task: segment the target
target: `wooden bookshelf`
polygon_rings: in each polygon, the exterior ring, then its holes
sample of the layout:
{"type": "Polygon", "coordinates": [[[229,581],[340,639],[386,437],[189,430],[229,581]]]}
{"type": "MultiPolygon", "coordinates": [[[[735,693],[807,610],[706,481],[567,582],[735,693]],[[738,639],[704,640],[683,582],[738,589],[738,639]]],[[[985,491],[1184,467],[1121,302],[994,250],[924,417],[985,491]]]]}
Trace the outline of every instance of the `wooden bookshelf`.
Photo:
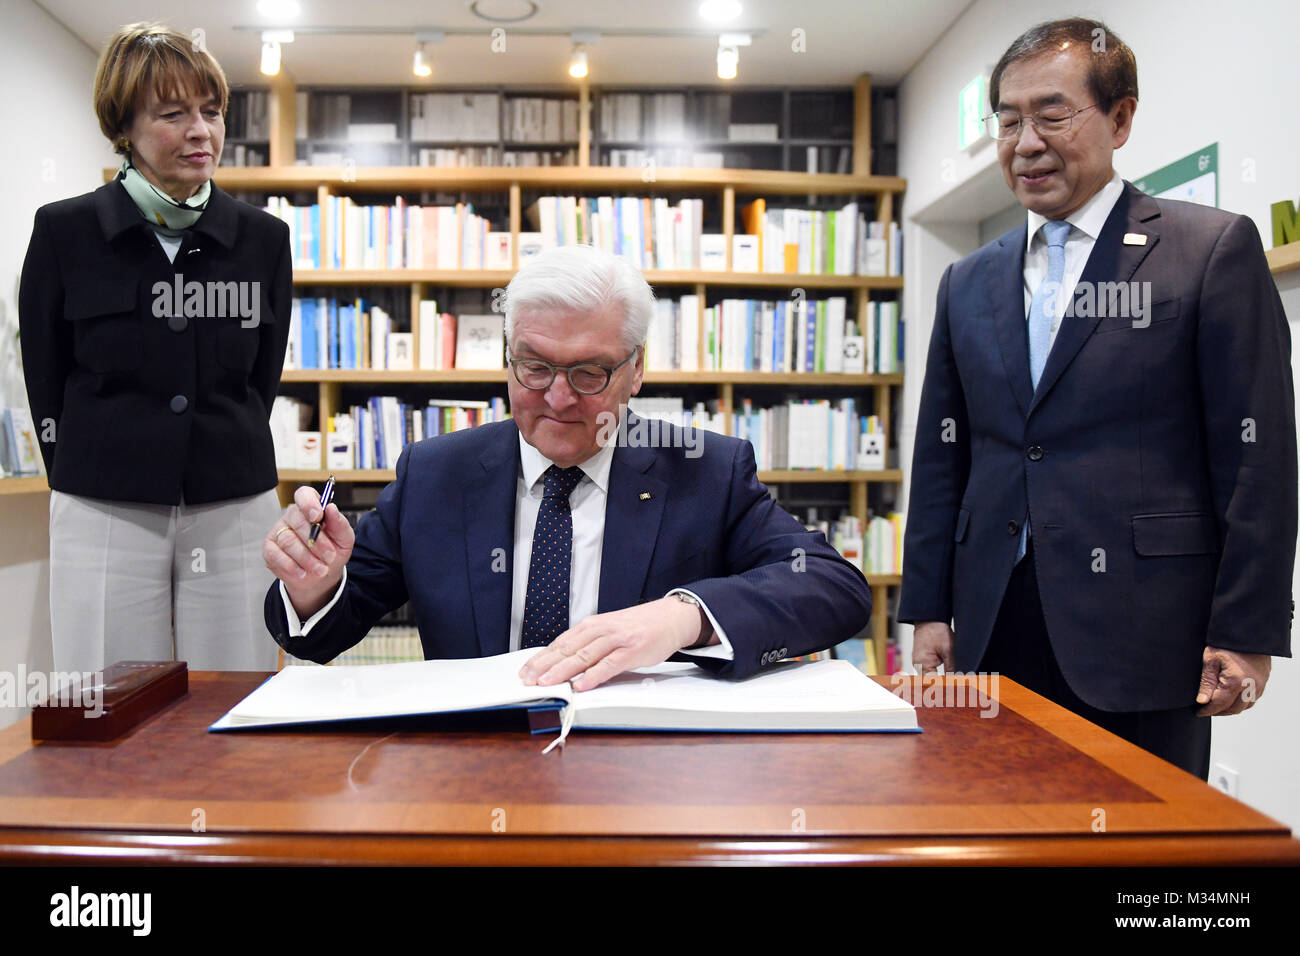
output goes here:
{"type": "MultiPolygon", "coordinates": [[[[793,482],[805,483],[822,482],[869,483],[873,482],[896,483],[902,481],[902,473],[900,469],[857,470],[787,469],[783,470],[758,470],[757,475],[759,480],[766,484],[793,482]]],[[[394,480],[396,476],[395,469],[355,469],[331,471],[327,469],[280,469],[279,476],[282,483],[297,486],[303,484],[323,484],[332,474],[339,483],[370,483],[385,484],[394,480]]]]}
{"type": "Polygon", "coordinates": [[[1300,269],[1300,242],[1293,242],[1285,245],[1275,247],[1266,251],[1266,256],[1271,271],[1275,276],[1295,270],[1300,269]]]}
{"type": "MultiPolygon", "coordinates": [[[[649,181],[638,168],[584,166],[558,167],[289,167],[219,167],[213,181],[229,192],[258,192],[313,191],[322,186],[337,194],[429,191],[504,192],[514,185],[533,191],[653,190],[679,192],[700,192],[730,188],[743,195],[807,195],[902,194],[907,184],[901,177],[887,176],[794,172],[767,170],[703,169],[658,167],[649,181]]],[[[118,169],[105,169],[105,182],[110,181],[118,169]]]]}
{"type": "MultiPolygon", "coordinates": [[[[800,386],[805,385],[840,386],[847,389],[875,385],[902,385],[904,373],[873,374],[740,372],[714,371],[646,371],[644,381],[648,384],[696,384],[700,385],[739,384],[800,386]]],[[[282,372],[282,382],[308,383],[384,384],[389,383],[503,383],[507,381],[506,370],[428,369],[405,370],[343,369],[295,369],[282,372]]]]}
{"type": "MultiPolygon", "coordinates": [[[[902,276],[858,276],[749,272],[724,272],[693,270],[647,270],[642,273],[652,286],[700,284],[714,286],[780,288],[800,287],[833,290],[897,290],[902,288],[902,276]]],[[[505,286],[513,276],[512,271],[468,269],[452,270],[392,269],[380,270],[297,269],[294,276],[295,285],[402,285],[420,281],[433,285],[463,287],[482,287],[505,286]]]]}
{"type": "MultiPolygon", "coordinates": [[[[779,197],[791,207],[816,197],[857,197],[869,205],[862,211],[884,223],[896,220],[896,202],[907,186],[902,178],[871,174],[871,84],[864,75],[853,88],[853,127],[851,172],[845,174],[794,172],[771,169],[591,166],[586,162],[612,144],[594,140],[588,86],[580,85],[579,165],[542,167],[293,166],[297,146],[287,134],[293,120],[295,89],[283,81],[272,89],[271,167],[220,167],[214,181],[228,192],[259,195],[309,196],[322,207],[330,196],[378,196],[399,194],[504,194],[510,231],[516,264],[526,205],[536,195],[614,194],[689,196],[705,199],[706,209],[719,213],[726,251],[725,270],[644,270],[645,277],[660,297],[695,294],[704,309],[710,289],[813,290],[843,294],[849,299],[849,315],[860,319],[877,293],[892,300],[904,284],[901,276],[795,274],[733,271],[731,241],[738,230],[740,205],[751,197],[779,197]]],[[[792,392],[808,387],[832,398],[847,394],[864,398],[858,414],[878,414],[893,445],[892,407],[904,374],[779,373],[712,371],[647,371],[645,384],[712,388],[720,411],[733,413],[750,389],[792,392]]],[[[286,370],[281,379],[299,399],[310,386],[319,427],[346,404],[344,388],[427,385],[431,396],[455,397],[456,386],[498,386],[504,395],[506,371],[442,370],[286,370]]],[[[417,316],[420,301],[435,289],[495,289],[508,285],[514,270],[296,269],[293,282],[299,287],[370,287],[409,291],[416,356],[419,352],[417,316]]],[[[849,511],[866,522],[870,488],[902,483],[900,467],[873,471],[792,470],[758,472],[764,483],[812,489],[817,483],[846,486],[849,511]]],[[[877,666],[883,666],[888,629],[887,590],[901,583],[898,574],[868,574],[874,601],[871,641],[877,666]]],[[[280,470],[280,496],[286,501],[297,484],[322,484],[329,473],[323,468],[280,470]]],[[[392,469],[335,471],[339,482],[369,484],[392,481],[392,469]]],[[[838,139],[784,139],[781,147],[788,161],[790,151],[838,139]]],[[[331,240],[323,216],[318,239],[323,250],[331,240]]],[[[418,145],[406,135],[404,124],[398,135],[406,148],[418,145]]],[[[522,149],[547,149],[546,143],[519,143],[522,149]]],[[[790,96],[787,91],[783,115],[788,123],[790,96]]],[[[105,170],[107,182],[117,171],[105,170]]]]}
{"type": "Polygon", "coordinates": [[[420,165],[423,150],[445,150],[447,165],[684,166],[861,173],[886,164],[892,171],[897,159],[894,127],[877,124],[878,145],[872,141],[872,103],[897,102],[894,90],[873,90],[866,74],[853,84],[811,85],[722,83],[660,86],[592,85],[586,80],[530,84],[416,84],[397,86],[311,86],[298,90],[283,71],[262,87],[232,89],[226,142],[256,147],[259,157],[241,160],[254,167],[322,164],[339,155],[356,165],[420,165]],[[352,123],[385,125],[391,131],[380,139],[351,140],[347,133],[352,123]],[[445,112],[443,97],[473,97],[476,103],[466,111],[445,112]],[[540,103],[558,110],[538,111],[540,103]]]}
{"type": "Polygon", "coordinates": [[[42,475],[34,476],[6,477],[0,479],[0,495],[47,493],[50,489],[46,477],[42,475]]]}

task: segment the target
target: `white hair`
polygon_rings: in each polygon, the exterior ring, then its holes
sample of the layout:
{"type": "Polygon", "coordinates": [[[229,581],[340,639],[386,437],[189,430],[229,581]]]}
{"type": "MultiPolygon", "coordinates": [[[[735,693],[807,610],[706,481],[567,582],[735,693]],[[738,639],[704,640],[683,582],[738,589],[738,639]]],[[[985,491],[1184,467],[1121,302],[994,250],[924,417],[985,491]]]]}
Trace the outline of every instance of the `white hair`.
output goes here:
{"type": "Polygon", "coordinates": [[[628,350],[644,344],[655,301],[654,294],[640,271],[627,260],[588,245],[567,245],[546,250],[522,266],[505,290],[505,339],[510,344],[516,318],[521,312],[559,310],[587,315],[612,307],[623,314],[622,345],[628,350]]]}

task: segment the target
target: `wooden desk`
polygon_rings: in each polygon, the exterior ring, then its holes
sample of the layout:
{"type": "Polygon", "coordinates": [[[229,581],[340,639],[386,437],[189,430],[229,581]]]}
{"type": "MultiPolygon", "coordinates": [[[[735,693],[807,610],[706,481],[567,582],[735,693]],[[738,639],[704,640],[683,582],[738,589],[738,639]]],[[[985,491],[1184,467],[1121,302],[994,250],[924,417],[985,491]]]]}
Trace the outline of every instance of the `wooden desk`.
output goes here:
{"type": "Polygon", "coordinates": [[[725,735],[574,733],[563,752],[539,753],[549,738],[477,728],[430,732],[371,730],[208,734],[206,727],[257,685],[259,675],[194,673],[189,696],[112,744],[31,744],[29,720],[0,732],[0,863],[515,864],[780,863],[1214,865],[1300,862],[1300,847],[1287,828],[1009,681],[997,686],[998,714],[986,719],[977,706],[918,708],[923,734],[725,735]]]}

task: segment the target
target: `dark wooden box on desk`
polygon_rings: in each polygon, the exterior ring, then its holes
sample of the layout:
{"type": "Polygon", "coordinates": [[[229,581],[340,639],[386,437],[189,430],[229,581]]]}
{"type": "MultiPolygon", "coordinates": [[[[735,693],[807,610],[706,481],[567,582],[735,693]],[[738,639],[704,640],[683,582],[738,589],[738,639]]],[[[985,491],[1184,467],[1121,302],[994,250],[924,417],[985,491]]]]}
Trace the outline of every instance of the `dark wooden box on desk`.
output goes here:
{"type": "Polygon", "coordinates": [[[916,698],[922,734],[692,734],[575,732],[562,752],[539,753],[550,738],[478,728],[439,731],[337,729],[209,735],[206,728],[258,685],[263,674],[192,674],[189,696],[110,744],[33,743],[25,721],[0,732],[0,863],[51,862],[314,864],[634,864],[741,862],[781,863],[1197,865],[1300,864],[1300,847],[1286,827],[1005,679],[988,689],[997,712],[968,695],[922,694],[912,678],[895,689],[916,698]],[[201,809],[204,832],[193,832],[201,809]]]}
{"type": "Polygon", "coordinates": [[[158,662],[126,661],[116,663],[93,675],[92,680],[83,682],[80,675],[67,675],[73,678],[50,690],[49,699],[32,709],[31,734],[34,740],[89,741],[113,741],[188,692],[188,671],[186,662],[158,662]]]}

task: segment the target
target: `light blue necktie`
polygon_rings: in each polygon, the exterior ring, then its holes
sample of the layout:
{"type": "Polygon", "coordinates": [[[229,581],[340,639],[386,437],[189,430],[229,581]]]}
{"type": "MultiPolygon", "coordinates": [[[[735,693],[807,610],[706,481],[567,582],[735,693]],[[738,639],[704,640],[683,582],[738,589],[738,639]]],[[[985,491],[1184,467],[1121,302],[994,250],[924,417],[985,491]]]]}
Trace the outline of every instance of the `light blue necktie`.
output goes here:
{"type": "Polygon", "coordinates": [[[1043,224],[1042,231],[1048,247],[1048,267],[1046,276],[1034,292],[1028,316],[1028,331],[1031,380],[1036,390],[1044,368],[1051,343],[1051,332],[1056,313],[1060,290],[1064,277],[1065,245],[1071,226],[1066,221],[1048,221],[1043,224]]]}
{"type": "MultiPolygon", "coordinates": [[[[1048,267],[1046,275],[1033,294],[1028,317],[1028,335],[1031,382],[1036,390],[1044,369],[1051,344],[1051,332],[1064,275],[1065,245],[1071,226],[1067,221],[1047,221],[1041,227],[1048,249],[1048,267]]],[[[1026,552],[1029,529],[1029,521],[1027,515],[1022,530],[1016,561],[1022,559],[1026,552]]]]}

